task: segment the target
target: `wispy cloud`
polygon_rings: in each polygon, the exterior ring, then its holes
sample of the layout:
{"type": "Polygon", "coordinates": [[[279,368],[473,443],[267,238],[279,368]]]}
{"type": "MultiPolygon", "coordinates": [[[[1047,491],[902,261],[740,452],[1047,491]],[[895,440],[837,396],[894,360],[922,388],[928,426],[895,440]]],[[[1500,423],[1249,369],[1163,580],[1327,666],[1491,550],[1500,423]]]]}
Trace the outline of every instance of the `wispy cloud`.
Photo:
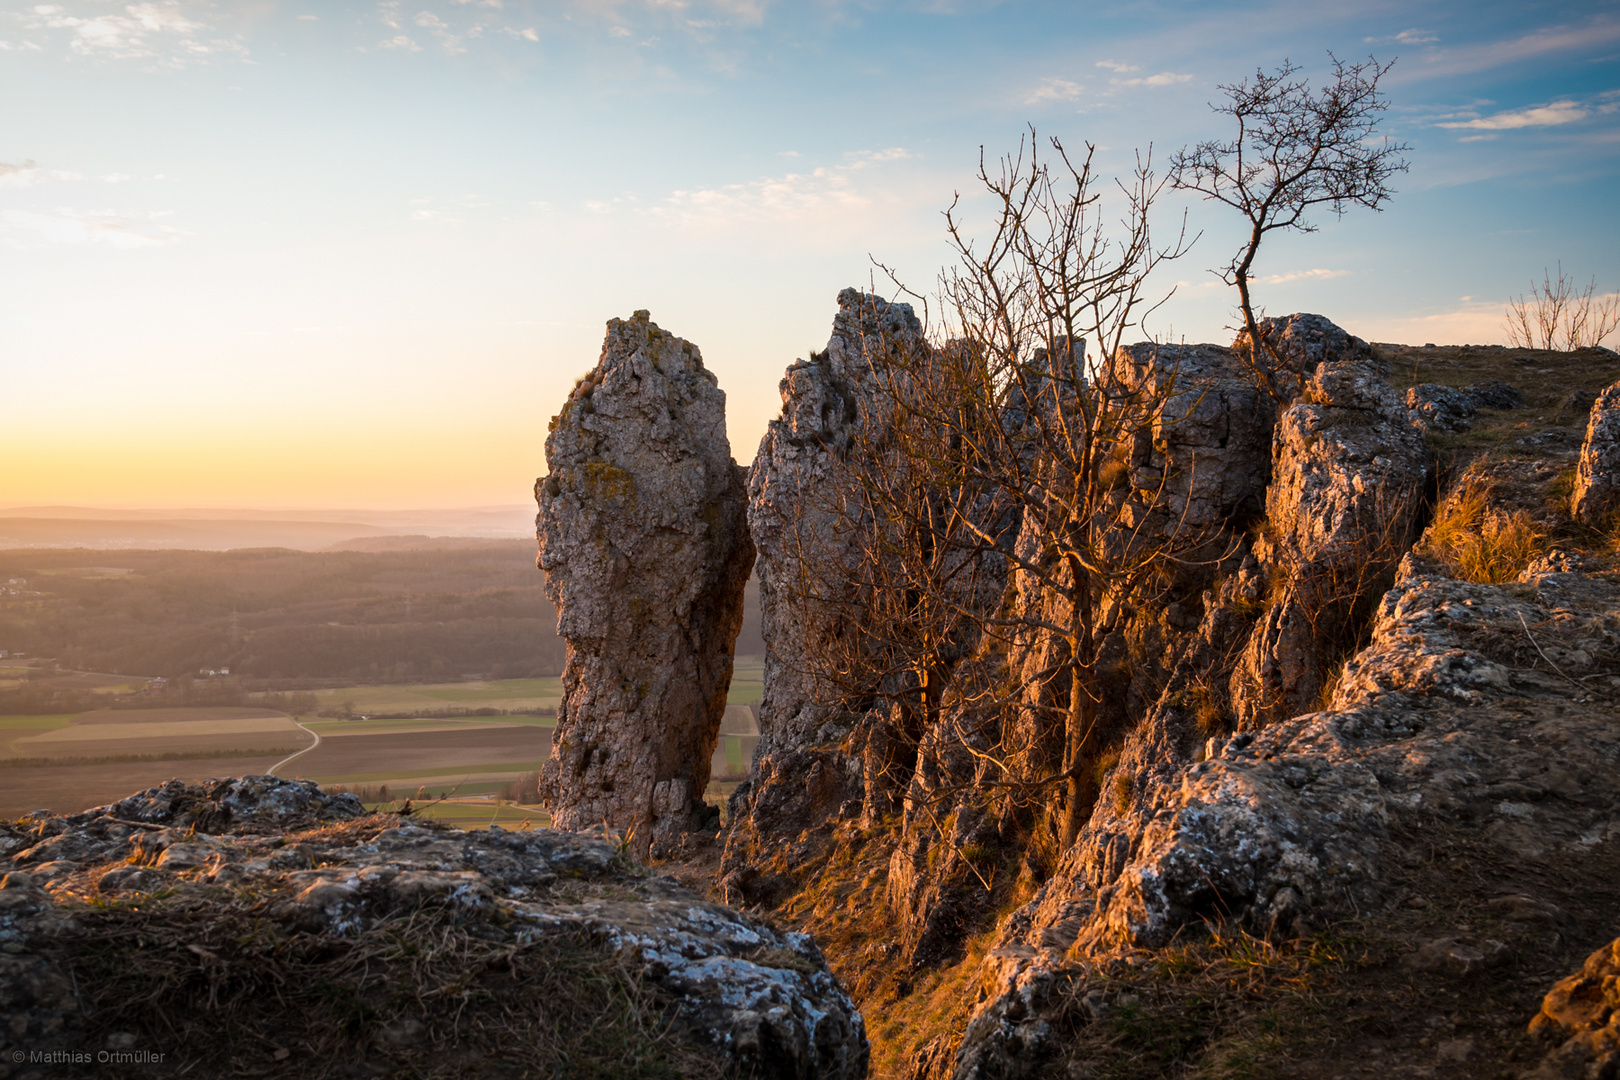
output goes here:
{"type": "Polygon", "coordinates": [[[1160,87],[1174,85],[1189,82],[1194,77],[1190,74],[1184,74],[1169,72],[1163,72],[1151,76],[1126,79],[1112,78],[1108,81],[1114,86],[1139,86],[1160,87]]]}
{"type": "Polygon", "coordinates": [[[1320,268],[1297,271],[1262,276],[1256,280],[1266,284],[1280,284],[1305,280],[1326,280],[1350,275],[1353,271],[1345,270],[1336,270],[1320,268]]]}
{"type": "Polygon", "coordinates": [[[411,220],[424,223],[443,224],[458,224],[461,220],[455,216],[433,208],[431,199],[419,198],[411,200],[412,208],[410,214],[411,220]]]}
{"type": "Polygon", "coordinates": [[[1384,37],[1369,36],[1364,38],[1364,43],[1377,44],[1390,44],[1413,45],[1432,43],[1440,40],[1437,36],[1425,30],[1412,28],[1384,37]]]}
{"type": "Polygon", "coordinates": [[[1140,70],[1139,66],[1109,59],[1097,61],[1095,66],[1101,68],[1119,73],[1126,73],[1140,70]]]}
{"type": "Polygon", "coordinates": [[[1620,40],[1620,20],[1606,14],[1595,16],[1583,24],[1548,27],[1513,38],[1470,45],[1425,50],[1416,62],[1399,66],[1392,74],[1393,81],[1400,82],[1486,70],[1514,63],[1603,46],[1620,40]]]}
{"type": "Polygon", "coordinates": [[[85,182],[90,181],[108,184],[118,184],[135,179],[131,174],[115,172],[91,177],[73,170],[44,170],[30,161],[21,165],[0,163],[0,188],[14,188],[27,187],[45,181],[85,182]]]}
{"type": "Polygon", "coordinates": [[[1486,131],[1498,131],[1534,127],[1552,127],[1576,122],[1586,118],[1592,113],[1577,102],[1565,100],[1548,104],[1501,112],[1486,117],[1440,122],[1436,126],[1448,129],[1474,129],[1486,131]]]}
{"type": "Polygon", "coordinates": [[[218,36],[207,24],[184,13],[178,0],[126,4],[120,13],[83,14],[60,4],[38,4],[20,15],[20,23],[26,29],[36,31],[67,31],[68,48],[76,55],[116,60],[154,59],[171,66],[222,55],[245,57],[247,50],[238,37],[218,36]]]}
{"type": "Polygon", "coordinates": [[[1077,100],[1083,92],[1084,86],[1069,80],[1055,77],[1044,78],[1025,100],[1027,104],[1039,104],[1047,101],[1060,102],[1077,100]]]}
{"type": "Polygon", "coordinates": [[[905,201],[886,166],[917,156],[904,147],[848,152],[841,163],[738,183],[675,190],[652,202],[630,195],[587,203],[587,209],[600,218],[628,215],[631,219],[675,229],[696,229],[706,236],[752,233],[763,225],[794,231],[813,243],[826,243],[829,237],[870,230],[874,215],[890,214],[905,201]]]}
{"type": "Polygon", "coordinates": [[[159,246],[175,242],[185,235],[183,231],[162,222],[169,212],[125,213],[110,210],[82,211],[58,207],[54,212],[43,213],[21,210],[0,211],[0,232],[11,247],[36,247],[52,243],[77,245],[100,244],[118,248],[137,248],[159,246]]]}
{"type": "Polygon", "coordinates": [[[41,175],[41,170],[31,162],[19,165],[0,163],[0,188],[15,187],[26,187],[37,181],[41,175]]]}
{"type": "Polygon", "coordinates": [[[1505,342],[1505,306],[1502,302],[1480,301],[1464,295],[1441,309],[1418,313],[1385,315],[1347,325],[1354,333],[1368,340],[1401,343],[1480,344],[1505,342]]]}

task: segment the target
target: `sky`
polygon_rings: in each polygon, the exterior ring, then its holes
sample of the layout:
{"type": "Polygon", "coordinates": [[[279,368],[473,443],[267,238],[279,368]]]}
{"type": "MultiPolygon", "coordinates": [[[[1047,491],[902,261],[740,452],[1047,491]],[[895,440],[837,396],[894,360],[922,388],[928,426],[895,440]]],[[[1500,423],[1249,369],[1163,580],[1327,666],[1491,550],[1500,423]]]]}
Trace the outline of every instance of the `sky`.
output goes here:
{"type": "MultiPolygon", "coordinates": [[[[1185,143],[1227,135],[1218,87],[1291,59],[1319,82],[1330,57],[1394,59],[1382,131],[1412,148],[1385,211],[1321,217],[1317,233],[1268,239],[1257,265],[1256,299],[1268,312],[1317,311],[1370,341],[1502,343],[1504,304],[1550,266],[1613,293],[1620,282],[1620,2],[1153,0],[1127,3],[833,0],[257,0],[0,3],[0,506],[441,507],[525,504],[544,465],[546,423],[599,353],[605,320],[646,307],[660,326],[697,344],[727,395],[732,453],[746,464],[778,406],[784,366],[825,343],[841,287],[872,284],[878,259],[925,295],[948,257],[941,213],[959,192],[969,224],[985,221],[974,175],[980,157],[1013,151],[1028,125],[1075,148],[1092,142],[1104,173],[1123,173],[1149,145],[1158,164],[1185,143]]],[[[1149,334],[1229,343],[1234,295],[1212,275],[1242,239],[1234,211],[1172,192],[1155,209],[1161,231],[1186,220],[1198,243],[1155,284],[1174,292],[1149,334]]]]}

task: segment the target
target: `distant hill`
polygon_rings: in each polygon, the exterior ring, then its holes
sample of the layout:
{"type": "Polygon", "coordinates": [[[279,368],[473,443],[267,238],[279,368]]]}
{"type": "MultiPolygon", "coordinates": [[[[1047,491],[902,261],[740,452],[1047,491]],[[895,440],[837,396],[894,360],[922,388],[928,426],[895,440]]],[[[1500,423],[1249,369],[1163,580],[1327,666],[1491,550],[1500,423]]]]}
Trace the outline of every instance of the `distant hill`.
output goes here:
{"type": "MultiPolygon", "coordinates": [[[[303,552],[285,548],[232,550],[97,550],[38,548],[0,551],[0,650],[56,660],[64,669],[192,679],[202,669],[229,669],[232,678],[296,689],[299,684],[435,682],[473,674],[501,678],[553,676],[561,672],[563,653],[532,538],[507,540],[413,536],[387,536],[340,539],[329,551],[303,552]]],[[[745,622],[737,643],[738,654],[762,654],[756,584],[751,580],[745,595],[745,622]]]]}
{"type": "Polygon", "coordinates": [[[496,540],[533,537],[534,507],[516,504],[509,506],[408,510],[204,508],[146,509],[57,506],[0,506],[0,548],[84,547],[88,548],[222,550],[275,547],[306,551],[326,550],[350,540],[395,536],[496,540]]]}
{"type": "Polygon", "coordinates": [[[353,522],[200,520],[170,519],[123,520],[13,517],[0,517],[0,548],[57,548],[225,550],[245,548],[282,548],[311,551],[354,538],[389,535],[389,530],[353,522]]]}
{"type": "MultiPolygon", "coordinates": [[[[402,536],[365,536],[348,539],[321,549],[325,551],[382,552],[453,550],[465,551],[476,550],[509,549],[514,541],[507,539],[491,539],[472,537],[406,535],[402,536]]],[[[535,545],[533,541],[525,541],[532,549],[535,545]]]]}

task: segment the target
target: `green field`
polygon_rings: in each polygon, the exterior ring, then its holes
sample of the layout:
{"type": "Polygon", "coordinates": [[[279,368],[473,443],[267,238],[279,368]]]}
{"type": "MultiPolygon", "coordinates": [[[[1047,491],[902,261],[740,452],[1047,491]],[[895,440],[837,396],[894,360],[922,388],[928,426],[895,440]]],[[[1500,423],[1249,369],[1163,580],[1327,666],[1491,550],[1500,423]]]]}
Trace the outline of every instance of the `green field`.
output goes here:
{"type": "MultiPolygon", "coordinates": [[[[415,711],[435,714],[457,709],[494,708],[509,711],[555,710],[560,701],[562,690],[560,677],[425,684],[363,685],[315,691],[319,712],[336,712],[400,714],[415,711]]],[[[761,702],[763,669],[758,658],[749,657],[737,663],[727,700],[729,704],[757,705],[761,702]]]]}
{"type": "Polygon", "coordinates": [[[749,656],[737,659],[728,695],[728,704],[749,705],[757,705],[761,702],[763,690],[763,666],[761,658],[749,656]]]}
{"type": "Polygon", "coordinates": [[[551,717],[521,716],[509,715],[485,719],[479,718],[457,719],[414,718],[359,720],[302,720],[305,727],[324,736],[335,734],[386,731],[443,730],[448,726],[494,722],[504,725],[527,725],[553,728],[557,722],[551,717]]]}
{"type": "MultiPolygon", "coordinates": [[[[441,802],[414,804],[412,816],[439,821],[464,829],[483,829],[494,823],[512,831],[549,827],[549,815],[541,807],[528,807],[492,800],[465,800],[448,799],[441,802]]],[[[398,810],[402,804],[396,801],[388,803],[373,803],[366,806],[369,810],[385,812],[398,810]]]]}
{"type": "Polygon", "coordinates": [[[554,709],[561,697],[561,679],[542,678],[461,682],[455,683],[354,686],[315,692],[319,712],[347,711],[362,715],[372,713],[446,712],[455,709],[495,708],[512,711],[554,709]]]}
{"type": "Polygon", "coordinates": [[[58,715],[0,715],[0,731],[17,729],[50,730],[68,726],[81,714],[74,713],[58,715]]]}

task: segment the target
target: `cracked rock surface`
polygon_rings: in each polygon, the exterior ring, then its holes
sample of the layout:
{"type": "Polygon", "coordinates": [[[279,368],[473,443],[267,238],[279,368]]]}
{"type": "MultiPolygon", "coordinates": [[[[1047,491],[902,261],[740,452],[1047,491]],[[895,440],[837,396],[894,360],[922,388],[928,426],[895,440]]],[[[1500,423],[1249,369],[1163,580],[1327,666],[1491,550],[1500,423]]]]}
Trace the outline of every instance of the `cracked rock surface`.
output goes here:
{"type": "Polygon", "coordinates": [[[734,464],[725,431],[724,395],[694,344],[664,331],[640,310],[629,320],[610,320],[599,363],[571,392],[545,443],[549,475],[537,481],[539,560],[567,647],[552,755],[541,771],[541,794],[558,829],[588,828],[602,823],[631,833],[639,853],[675,845],[685,833],[718,825],[718,811],[702,801],[733,671],[733,647],[742,622],[743,592],[755,555],[745,520],[744,470],[734,464]]]}
{"type": "Polygon", "coordinates": [[[1573,516],[1590,526],[1602,527],[1620,504],[1620,383],[1604,390],[1592,404],[1586,433],[1581,448],[1571,503],[1573,516]]]}
{"type": "MultiPolygon", "coordinates": [[[[517,951],[563,937],[631,969],[669,1002],[668,1029],[745,1076],[849,1079],[865,1076],[868,1049],[862,1019],[808,935],[775,930],[636,866],[610,836],[550,831],[459,830],[394,815],[364,815],[354,796],[327,796],[310,782],[248,777],[190,785],[175,783],[70,817],[46,817],[0,828],[9,855],[0,885],[0,1003],[8,1021],[0,1027],[0,1077],[33,1075],[7,1064],[14,1049],[98,1047],[113,1036],[81,1009],[72,974],[72,947],[92,918],[105,934],[125,917],[138,929],[139,913],[185,905],[207,917],[210,903],[238,905],[256,934],[279,935],[291,949],[336,943],[379,930],[406,935],[413,920],[436,917],[499,949],[517,951]]],[[[181,961],[193,966],[234,963],[229,943],[191,946],[181,961]]],[[[371,1034],[379,1047],[403,1037],[391,1029],[371,1034]]]]}
{"type": "MultiPolygon", "coordinates": [[[[1316,921],[1388,902],[1386,862],[1403,851],[1391,834],[1421,835],[1427,823],[1470,823],[1493,848],[1518,860],[1570,859],[1620,836],[1620,678],[1603,674],[1620,656],[1620,581],[1570,568],[1580,561],[1554,552],[1508,586],[1461,583],[1411,555],[1378,610],[1371,644],[1352,659],[1327,709],[1209,744],[1207,758],[1159,778],[1124,812],[1099,811],[1053,879],[1007,922],[983,966],[982,983],[993,988],[968,1029],[952,1068],[958,1078],[1041,1076],[1058,1048],[1049,1030],[1055,984],[1077,978],[1083,994],[1087,957],[1166,945],[1179,930],[1218,910],[1259,933],[1309,929],[1316,921]]],[[[1569,1046],[1548,1060],[1590,1062],[1612,1034],[1600,1009],[1580,1025],[1565,1022],[1564,998],[1597,995],[1614,974],[1606,968],[1577,991],[1566,988],[1540,1025],[1559,1023],[1569,1046]]],[[[1470,975],[1502,961],[1500,943],[1444,938],[1414,952],[1408,967],[1470,975]]],[[[1491,901],[1508,916],[1557,923],[1562,913],[1531,897],[1511,896],[1491,901]]],[[[1546,1067],[1537,1076],[1586,1076],[1546,1067]]]]}

